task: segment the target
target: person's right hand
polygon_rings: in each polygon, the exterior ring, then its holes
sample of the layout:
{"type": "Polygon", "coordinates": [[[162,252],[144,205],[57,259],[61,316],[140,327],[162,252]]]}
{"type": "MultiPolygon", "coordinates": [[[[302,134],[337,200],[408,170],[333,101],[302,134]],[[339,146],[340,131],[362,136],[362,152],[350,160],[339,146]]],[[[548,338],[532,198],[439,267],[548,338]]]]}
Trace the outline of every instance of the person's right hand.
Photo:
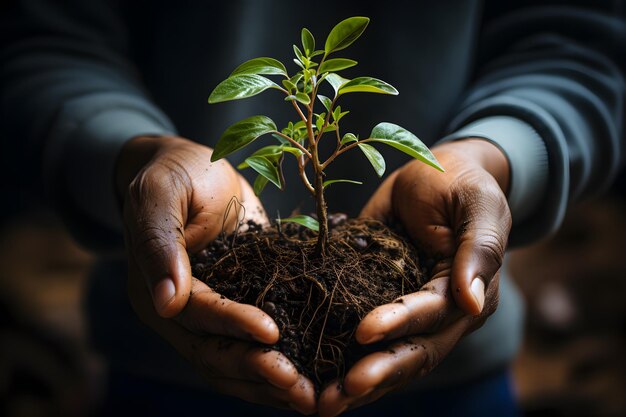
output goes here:
{"type": "Polygon", "coordinates": [[[210,163],[211,149],[182,138],[161,136],[151,137],[134,137],[123,147],[118,160],[116,172],[116,187],[123,204],[123,218],[129,267],[128,290],[132,306],[140,318],[172,345],[203,374],[211,387],[221,393],[238,397],[255,403],[296,410],[308,415],[316,411],[315,389],[311,381],[299,374],[293,364],[279,352],[267,349],[258,343],[272,344],[278,341],[279,331],[274,321],[258,308],[228,300],[192,276],[188,254],[202,249],[224,229],[233,231],[241,219],[236,210],[231,210],[225,219],[225,209],[233,197],[243,204],[245,216],[260,223],[268,222],[262,207],[249,185],[225,160],[210,163]]]}

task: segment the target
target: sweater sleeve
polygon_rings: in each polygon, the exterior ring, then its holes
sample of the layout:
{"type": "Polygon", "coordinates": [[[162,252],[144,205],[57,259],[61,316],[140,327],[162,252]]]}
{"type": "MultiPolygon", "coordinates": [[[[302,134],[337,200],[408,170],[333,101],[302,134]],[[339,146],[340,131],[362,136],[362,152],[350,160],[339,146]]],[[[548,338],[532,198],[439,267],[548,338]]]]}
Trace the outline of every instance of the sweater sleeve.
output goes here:
{"type": "Polygon", "coordinates": [[[611,183],[624,159],[624,52],[626,48],[626,22],[623,15],[592,9],[558,6],[519,9],[495,19],[487,25],[482,37],[476,78],[462,102],[460,109],[449,125],[450,139],[472,136],[482,137],[498,145],[509,158],[511,169],[511,188],[508,195],[513,217],[513,227],[510,239],[512,245],[527,244],[546,236],[558,229],[568,204],[601,192],[611,183]]]}
{"type": "Polygon", "coordinates": [[[0,19],[0,93],[1,127],[7,141],[19,144],[21,153],[28,155],[27,169],[36,171],[47,194],[79,241],[92,249],[115,250],[121,243],[121,221],[114,194],[113,179],[114,166],[120,147],[129,139],[140,134],[167,134],[176,131],[170,121],[148,98],[128,57],[128,40],[122,18],[113,1],[98,0],[92,1],[70,0],[61,4],[48,0],[18,0],[10,3],[0,19]]]}

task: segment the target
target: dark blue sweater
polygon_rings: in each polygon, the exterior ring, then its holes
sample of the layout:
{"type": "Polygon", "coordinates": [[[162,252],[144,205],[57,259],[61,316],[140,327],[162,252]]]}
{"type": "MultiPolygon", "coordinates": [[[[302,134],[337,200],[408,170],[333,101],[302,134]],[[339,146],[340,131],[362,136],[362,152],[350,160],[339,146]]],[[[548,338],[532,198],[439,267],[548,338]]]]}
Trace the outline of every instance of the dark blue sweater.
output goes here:
{"type": "MultiPolygon", "coordinates": [[[[503,148],[511,164],[511,188],[508,196],[514,222],[510,241],[514,244],[533,242],[558,228],[568,204],[601,191],[610,183],[624,157],[624,72],[626,52],[626,22],[623,10],[613,10],[622,3],[610,1],[546,2],[415,1],[407,2],[319,1],[304,10],[301,1],[194,1],[16,0],[7,2],[0,21],[0,130],[3,140],[3,156],[23,173],[26,169],[40,179],[78,239],[94,249],[109,250],[121,247],[120,221],[112,186],[112,173],[118,151],[125,141],[140,134],[176,133],[212,146],[227,125],[251,114],[266,114],[282,124],[291,116],[281,97],[268,93],[247,101],[211,106],[205,103],[210,90],[241,62],[257,56],[271,56],[291,63],[291,43],[298,41],[300,27],[308,27],[321,40],[341,18],[358,14],[373,18],[365,36],[343,55],[360,61],[360,65],[344,75],[370,75],[390,82],[401,92],[398,97],[354,95],[344,105],[352,111],[344,125],[349,131],[365,133],[378,121],[392,121],[412,131],[430,144],[448,134],[447,140],[479,135],[503,148]]],[[[503,279],[501,308],[480,331],[468,338],[447,363],[480,350],[481,360],[443,376],[449,380],[468,377],[505,363],[513,354],[519,335],[521,307],[510,285],[503,279]]],[[[330,210],[356,214],[378,183],[363,157],[355,153],[331,168],[330,177],[362,179],[367,186],[329,189],[330,210]]],[[[311,203],[304,189],[292,183],[287,193],[268,190],[263,199],[269,213],[287,213],[298,207],[305,211],[311,203]]],[[[390,170],[406,161],[400,153],[384,151],[390,170]]],[[[122,300],[122,283],[119,290],[108,295],[122,300]]],[[[243,157],[237,154],[230,161],[236,163],[243,157]]]]}

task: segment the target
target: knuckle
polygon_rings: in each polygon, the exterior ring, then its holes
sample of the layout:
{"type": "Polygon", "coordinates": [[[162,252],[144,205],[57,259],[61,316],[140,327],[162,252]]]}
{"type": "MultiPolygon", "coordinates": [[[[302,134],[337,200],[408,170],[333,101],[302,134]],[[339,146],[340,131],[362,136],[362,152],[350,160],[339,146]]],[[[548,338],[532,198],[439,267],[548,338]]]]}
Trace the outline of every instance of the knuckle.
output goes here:
{"type": "Polygon", "coordinates": [[[171,246],[171,241],[167,238],[168,232],[163,227],[156,225],[150,221],[143,219],[138,221],[136,231],[135,242],[133,242],[133,250],[136,257],[145,261],[156,261],[160,259],[164,250],[165,250],[171,246]]]}
{"type": "Polygon", "coordinates": [[[441,360],[441,356],[439,352],[438,347],[434,342],[429,347],[425,347],[425,359],[422,367],[420,370],[421,376],[429,374],[437,367],[441,360]]]}
{"type": "Polygon", "coordinates": [[[506,242],[501,235],[492,230],[487,230],[475,239],[475,247],[490,267],[495,269],[491,272],[495,273],[502,266],[504,255],[506,248],[506,242]]]}

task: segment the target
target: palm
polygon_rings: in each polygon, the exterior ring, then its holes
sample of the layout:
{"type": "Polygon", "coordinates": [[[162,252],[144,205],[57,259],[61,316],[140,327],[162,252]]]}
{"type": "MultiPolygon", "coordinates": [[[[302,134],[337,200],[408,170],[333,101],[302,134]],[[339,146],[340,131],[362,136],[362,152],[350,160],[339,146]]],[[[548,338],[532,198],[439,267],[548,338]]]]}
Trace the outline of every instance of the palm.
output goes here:
{"type": "Polygon", "coordinates": [[[391,348],[368,355],[355,364],[346,375],[341,390],[334,384],[321,393],[319,407],[320,415],[331,416],[339,414],[344,407],[354,408],[368,403],[430,371],[449,353],[464,334],[480,326],[497,306],[498,274],[511,222],[508,207],[502,189],[506,189],[507,178],[498,183],[489,169],[491,164],[483,165],[482,152],[492,152],[491,145],[486,142],[467,141],[463,144],[444,145],[434,152],[447,172],[439,173],[421,163],[413,162],[395,172],[383,183],[363,209],[361,216],[401,223],[412,240],[434,261],[431,280],[417,292],[403,296],[401,303],[395,302],[377,307],[361,321],[356,332],[356,341],[365,344],[389,340],[391,348]]]}
{"type": "Polygon", "coordinates": [[[118,163],[118,188],[124,195],[124,219],[129,267],[128,289],[132,305],[141,319],[171,344],[205,376],[209,385],[224,394],[237,396],[252,402],[311,412],[316,408],[312,383],[298,373],[294,366],[281,353],[265,349],[257,343],[272,344],[279,340],[278,328],[272,319],[254,306],[236,303],[223,297],[192,276],[188,255],[204,247],[222,231],[231,231],[243,220],[251,219],[261,223],[267,221],[260,203],[247,183],[225,161],[210,163],[210,149],[180,138],[146,137],[132,140],[123,150],[118,163]],[[231,210],[225,210],[232,198],[231,210]]]}

